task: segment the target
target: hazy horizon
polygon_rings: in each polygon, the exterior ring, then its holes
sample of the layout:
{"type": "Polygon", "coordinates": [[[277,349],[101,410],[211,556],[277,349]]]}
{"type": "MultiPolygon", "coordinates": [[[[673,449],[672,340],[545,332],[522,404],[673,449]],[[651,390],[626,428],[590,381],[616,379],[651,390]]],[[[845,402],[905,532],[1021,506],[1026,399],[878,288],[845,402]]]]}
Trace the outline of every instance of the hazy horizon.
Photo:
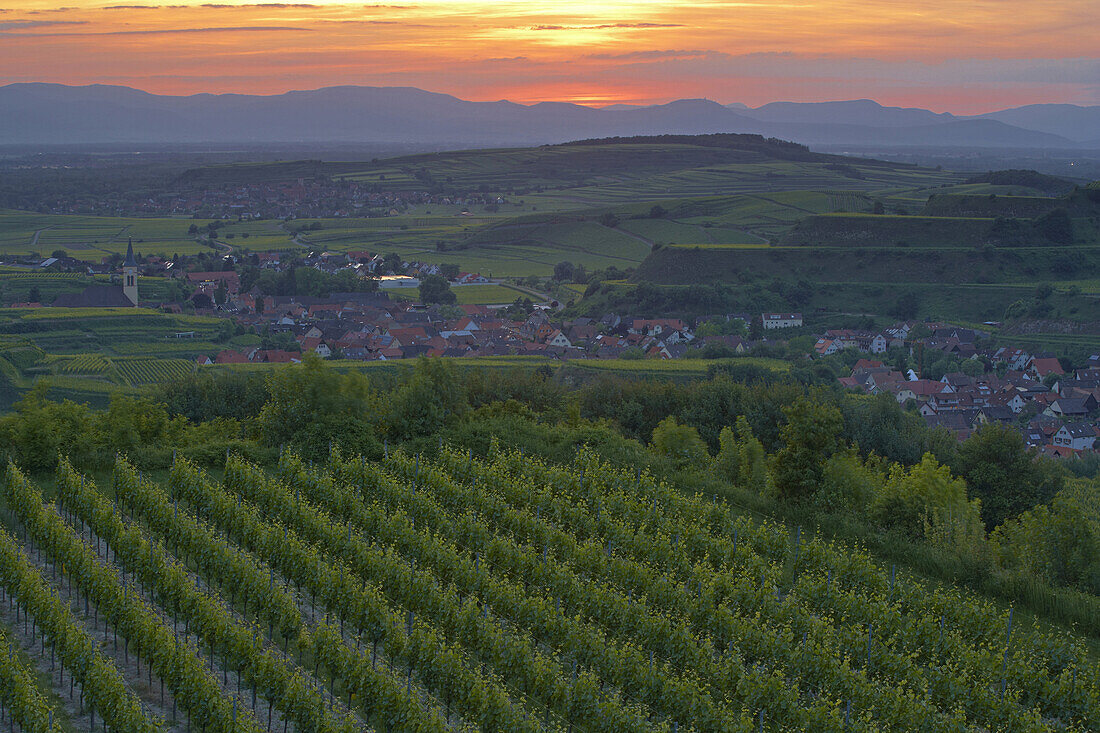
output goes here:
{"type": "Polygon", "coordinates": [[[856,0],[826,0],[795,5],[768,1],[657,3],[644,0],[535,5],[515,2],[424,0],[406,5],[203,2],[65,7],[55,2],[18,0],[0,11],[0,84],[37,81],[81,85],[97,83],[127,86],[159,94],[230,93],[271,94],[333,86],[408,86],[436,91],[472,101],[569,102],[587,105],[658,104],[682,98],[703,98],[757,106],[774,101],[814,102],[870,98],[887,107],[913,107],[966,116],[1037,103],[1100,104],[1100,56],[1093,31],[1100,23],[1100,5],[1090,0],[984,0],[962,7],[925,0],[887,0],[872,5],[856,0]]]}
{"type": "MultiPolygon", "coordinates": [[[[1011,109],[1007,107],[995,107],[979,112],[967,113],[923,107],[892,105],[870,97],[858,97],[822,99],[817,100],[773,99],[750,105],[738,99],[719,99],[708,97],[675,97],[652,102],[636,103],[613,102],[609,103],[575,102],[566,100],[544,99],[521,101],[507,98],[493,99],[471,99],[449,91],[408,85],[336,84],[307,88],[288,88],[281,91],[259,92],[242,91],[224,92],[201,91],[178,93],[167,91],[158,91],[133,85],[92,82],[85,84],[73,84],[44,80],[29,80],[0,84],[0,88],[19,85],[56,85],[73,88],[102,87],[113,87],[124,88],[157,96],[175,97],[230,96],[278,97],[286,94],[315,92],[330,89],[349,88],[411,90],[452,97],[461,101],[491,103],[505,102],[529,107],[549,103],[573,104],[594,109],[605,109],[620,106],[656,106],[685,101],[707,101],[731,108],[736,112],[742,105],[745,111],[757,110],[775,104],[834,104],[870,102],[889,109],[905,109],[920,110],[963,117],[979,115],[1011,109]]],[[[1015,105],[1017,107],[1048,104],[1074,106],[1082,108],[1096,107],[1100,104],[1081,104],[1070,102],[1050,102],[1015,105]]]]}

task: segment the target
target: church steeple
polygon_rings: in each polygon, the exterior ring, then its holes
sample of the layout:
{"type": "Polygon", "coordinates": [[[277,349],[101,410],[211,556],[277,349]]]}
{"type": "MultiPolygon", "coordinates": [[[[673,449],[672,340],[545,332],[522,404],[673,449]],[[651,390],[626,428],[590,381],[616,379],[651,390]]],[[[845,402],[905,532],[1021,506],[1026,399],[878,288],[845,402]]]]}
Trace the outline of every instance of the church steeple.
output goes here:
{"type": "Polygon", "coordinates": [[[132,238],[130,238],[128,245],[127,255],[122,267],[123,275],[123,291],[125,296],[136,306],[138,303],[138,289],[137,285],[138,273],[138,266],[135,259],[132,244],[132,238]]]}

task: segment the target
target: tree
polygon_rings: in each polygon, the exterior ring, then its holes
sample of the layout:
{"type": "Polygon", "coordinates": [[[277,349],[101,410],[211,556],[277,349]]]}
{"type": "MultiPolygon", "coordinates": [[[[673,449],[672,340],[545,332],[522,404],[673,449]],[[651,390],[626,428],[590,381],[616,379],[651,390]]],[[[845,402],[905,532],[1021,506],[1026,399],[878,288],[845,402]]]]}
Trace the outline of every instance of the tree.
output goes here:
{"type": "Polygon", "coordinates": [[[618,218],[613,212],[606,212],[600,216],[599,223],[603,226],[610,228],[616,228],[620,222],[618,218]]]}
{"type": "Polygon", "coordinates": [[[417,361],[412,377],[398,388],[390,398],[387,414],[386,425],[390,434],[400,439],[421,438],[431,436],[440,430],[452,419],[465,413],[469,407],[466,390],[457,368],[451,359],[421,357],[417,361]]]}
{"type": "Polygon", "coordinates": [[[1100,526],[1088,516],[1087,510],[1070,498],[1060,495],[1054,499],[1050,506],[1040,506],[1004,523],[991,535],[997,564],[1004,568],[1023,571],[1049,583],[1075,586],[1088,593],[1100,593],[1100,526]]]}
{"type": "Polygon", "coordinates": [[[649,218],[658,219],[663,218],[668,214],[667,210],[662,206],[658,204],[652,206],[649,212],[649,218]]]}
{"type": "Polygon", "coordinates": [[[440,265],[440,274],[448,280],[454,280],[460,275],[460,268],[458,264],[454,263],[444,263],[440,265]]]}
{"type": "Polygon", "coordinates": [[[702,469],[707,462],[708,456],[706,446],[695,427],[679,424],[674,417],[670,415],[661,421],[652,432],[651,447],[657,454],[668,457],[679,470],[689,468],[702,469]]]}
{"type": "Polygon", "coordinates": [[[226,283],[224,279],[219,281],[214,294],[214,303],[220,306],[225,304],[228,296],[226,283]]]}
{"type": "Polygon", "coordinates": [[[292,446],[306,455],[319,457],[327,455],[330,443],[352,451],[375,455],[379,453],[375,427],[381,414],[378,397],[363,374],[354,370],[345,375],[328,368],[315,353],[306,353],[300,365],[287,366],[271,372],[268,381],[269,398],[258,418],[261,436],[266,444],[273,447],[284,445],[292,446]]]}
{"type": "Polygon", "coordinates": [[[28,302],[37,303],[41,303],[42,301],[41,293],[40,289],[38,285],[35,285],[30,288],[28,296],[28,302]]]}
{"type": "Polygon", "coordinates": [[[824,462],[836,452],[843,423],[840,411],[835,407],[815,402],[806,397],[800,397],[791,405],[782,409],[787,421],[780,431],[780,437],[783,443],[782,448],[772,456],[769,466],[776,492],[780,498],[794,502],[811,500],[822,484],[824,462]]]}
{"type": "Polygon", "coordinates": [[[752,317],[749,327],[749,336],[753,341],[762,339],[764,335],[762,316],[756,315],[752,317]]]}
{"type": "Polygon", "coordinates": [[[978,359],[967,359],[962,362],[961,371],[968,376],[973,377],[977,377],[983,375],[985,371],[985,365],[978,359]]]}
{"type": "Polygon", "coordinates": [[[886,212],[882,201],[876,200],[873,205],[872,213],[876,215],[882,215],[886,212]]]}
{"type": "Polygon", "coordinates": [[[421,302],[427,304],[431,303],[448,304],[456,303],[457,297],[451,289],[449,284],[445,278],[439,275],[429,275],[422,279],[419,288],[419,295],[421,302]]]}
{"type": "Polygon", "coordinates": [[[745,415],[740,415],[737,420],[735,428],[723,427],[719,435],[719,453],[716,459],[716,466],[720,476],[742,487],[761,494],[766,490],[767,482],[766,453],[760,441],[756,439],[745,415]]]}
{"type": "Polygon", "coordinates": [[[571,280],[575,269],[573,263],[567,261],[563,261],[556,264],[554,268],[554,272],[553,276],[556,281],[564,281],[571,280]]]}
{"type": "Polygon", "coordinates": [[[403,258],[399,255],[392,252],[384,256],[383,263],[382,262],[384,271],[393,274],[399,274],[403,272],[403,258]]]}
{"type": "Polygon", "coordinates": [[[51,253],[51,257],[60,259],[62,258],[66,258],[67,254],[66,250],[62,249],[56,249],[51,253]]]}
{"type": "Polygon", "coordinates": [[[1051,499],[1063,486],[1064,474],[1062,469],[1049,460],[1037,458],[1033,451],[1028,450],[1021,435],[1013,428],[994,422],[983,427],[960,445],[953,467],[957,473],[964,478],[973,496],[981,500],[981,514],[987,529],[991,530],[1005,521],[1051,499]]]}
{"type": "Polygon", "coordinates": [[[919,463],[910,468],[897,464],[893,466],[882,490],[874,497],[871,508],[873,516],[883,525],[897,527],[914,536],[921,535],[925,519],[933,509],[965,509],[967,504],[966,483],[961,479],[952,476],[949,467],[940,465],[932,454],[926,453],[919,463]]]}

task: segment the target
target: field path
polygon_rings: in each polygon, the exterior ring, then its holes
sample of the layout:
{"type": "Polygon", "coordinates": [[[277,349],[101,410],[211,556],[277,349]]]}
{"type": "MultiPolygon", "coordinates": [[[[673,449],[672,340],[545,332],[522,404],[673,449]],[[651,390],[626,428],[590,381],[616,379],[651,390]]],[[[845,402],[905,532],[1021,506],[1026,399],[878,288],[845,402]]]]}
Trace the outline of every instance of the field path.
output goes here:
{"type": "Polygon", "coordinates": [[[56,228],[56,225],[51,225],[34,231],[30,245],[32,248],[37,246],[40,236],[43,232],[52,229],[56,228]]]}
{"type": "Polygon", "coordinates": [[[655,242],[639,234],[634,233],[624,229],[617,228],[614,230],[643,243],[652,250],[655,242]]]}

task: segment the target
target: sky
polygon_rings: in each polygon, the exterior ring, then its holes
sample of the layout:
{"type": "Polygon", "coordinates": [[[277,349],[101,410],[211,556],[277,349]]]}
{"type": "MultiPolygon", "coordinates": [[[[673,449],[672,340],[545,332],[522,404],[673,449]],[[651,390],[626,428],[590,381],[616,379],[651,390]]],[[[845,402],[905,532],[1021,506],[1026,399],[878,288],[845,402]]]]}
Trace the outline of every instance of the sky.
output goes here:
{"type": "Polygon", "coordinates": [[[807,101],[870,98],[884,104],[969,114],[1033,103],[1100,104],[1100,0],[746,0],[545,2],[418,0],[392,5],[357,2],[276,3],[222,2],[113,3],[0,0],[0,84],[39,81],[73,84],[120,84],[162,94],[227,93],[270,94],[335,85],[412,86],[478,101],[505,99],[517,102],[566,101],[598,106],[617,103],[648,104],[693,97],[757,106],[776,100],[807,101]]]}

